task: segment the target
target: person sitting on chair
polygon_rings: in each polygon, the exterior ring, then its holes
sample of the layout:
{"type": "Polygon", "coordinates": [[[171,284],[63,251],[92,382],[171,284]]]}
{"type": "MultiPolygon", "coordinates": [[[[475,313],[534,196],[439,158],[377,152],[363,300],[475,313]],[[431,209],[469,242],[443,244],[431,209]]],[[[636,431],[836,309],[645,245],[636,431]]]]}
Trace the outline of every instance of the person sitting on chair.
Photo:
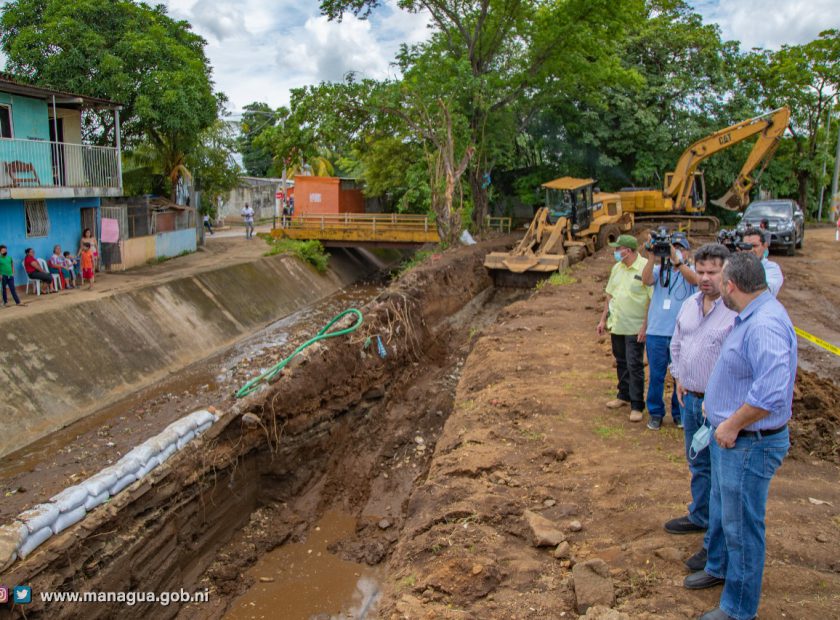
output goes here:
{"type": "Polygon", "coordinates": [[[50,287],[52,283],[52,276],[46,271],[42,269],[38,261],[35,257],[34,249],[30,247],[25,250],[24,267],[27,274],[30,280],[37,280],[46,284],[46,293],[50,292],[50,287]]]}

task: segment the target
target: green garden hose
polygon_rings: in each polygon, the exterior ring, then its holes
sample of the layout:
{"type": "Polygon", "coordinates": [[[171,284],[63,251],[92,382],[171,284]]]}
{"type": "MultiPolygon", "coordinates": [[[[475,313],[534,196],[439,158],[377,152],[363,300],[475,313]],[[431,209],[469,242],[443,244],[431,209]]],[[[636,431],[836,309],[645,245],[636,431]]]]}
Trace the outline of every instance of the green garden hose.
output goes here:
{"type": "Polygon", "coordinates": [[[363,323],[363,315],[357,308],[350,308],[337,315],[312,338],[302,344],[289,356],[259,376],[249,381],[236,392],[236,398],[241,398],[255,392],[259,387],[262,382],[269,382],[280,373],[283,368],[296,356],[309,346],[318,341],[330,338],[348,334],[358,329],[363,323]],[[355,324],[347,328],[333,332],[329,332],[330,328],[348,314],[356,314],[357,320],[355,324]]]}

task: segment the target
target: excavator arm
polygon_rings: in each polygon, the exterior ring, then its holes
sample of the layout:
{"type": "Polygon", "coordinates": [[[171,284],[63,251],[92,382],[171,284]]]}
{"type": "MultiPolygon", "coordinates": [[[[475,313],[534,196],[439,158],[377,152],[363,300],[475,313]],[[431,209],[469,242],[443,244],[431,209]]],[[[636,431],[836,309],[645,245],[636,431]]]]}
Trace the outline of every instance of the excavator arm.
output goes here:
{"type": "Polygon", "coordinates": [[[673,199],[675,208],[680,211],[685,208],[690,193],[695,171],[701,162],[713,155],[752,137],[758,135],[758,139],[732,187],[722,198],[712,202],[729,210],[740,210],[745,206],[749,191],[755,183],[751,173],[760,163],[764,169],[777,147],[780,139],[788,125],[790,110],[785,106],[761,116],[746,120],[716,132],[694,143],[684,151],[677,163],[674,173],[664,191],[664,196],[673,199]]]}

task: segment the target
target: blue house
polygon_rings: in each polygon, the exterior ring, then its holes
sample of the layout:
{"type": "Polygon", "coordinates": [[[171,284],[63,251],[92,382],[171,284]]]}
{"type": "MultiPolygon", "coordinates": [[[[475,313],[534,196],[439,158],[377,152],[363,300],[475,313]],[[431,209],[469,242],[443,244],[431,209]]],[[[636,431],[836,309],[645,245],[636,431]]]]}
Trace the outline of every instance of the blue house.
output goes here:
{"type": "MultiPolygon", "coordinates": [[[[36,257],[48,259],[55,244],[75,254],[84,228],[91,228],[99,240],[100,198],[122,196],[119,115],[120,106],[113,102],[25,84],[6,73],[0,73],[0,244],[6,245],[19,271],[25,248],[34,247],[36,257]],[[82,111],[112,114],[116,146],[111,147],[82,144],[82,111]]],[[[18,286],[25,279],[18,278],[18,286]]]]}

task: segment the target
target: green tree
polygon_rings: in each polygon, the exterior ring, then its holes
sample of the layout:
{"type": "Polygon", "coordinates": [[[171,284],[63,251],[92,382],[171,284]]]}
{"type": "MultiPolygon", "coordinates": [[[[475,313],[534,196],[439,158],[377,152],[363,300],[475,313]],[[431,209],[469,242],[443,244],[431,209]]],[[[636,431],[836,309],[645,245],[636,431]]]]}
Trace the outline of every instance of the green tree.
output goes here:
{"type": "Polygon", "coordinates": [[[196,148],[188,155],[186,163],[194,178],[195,188],[201,192],[202,200],[202,211],[215,216],[218,198],[225,195],[238,184],[242,171],[234,159],[234,155],[237,146],[236,131],[230,123],[223,120],[218,120],[204,131],[196,148]]]}
{"type": "MultiPolygon", "coordinates": [[[[163,4],[152,7],[127,0],[13,0],[2,7],[0,44],[7,57],[7,69],[36,83],[86,95],[111,99],[123,105],[123,132],[125,145],[130,149],[146,144],[156,153],[168,175],[184,165],[186,156],[198,143],[203,131],[216,120],[225,98],[214,95],[210,67],[204,52],[205,40],[191,31],[188,22],[170,19],[163,4]]],[[[85,116],[85,134],[95,142],[114,144],[114,126],[110,115],[94,113],[85,116]]]]}
{"type": "Polygon", "coordinates": [[[258,146],[254,143],[257,136],[261,134],[266,128],[274,126],[276,119],[275,111],[266,103],[254,102],[245,106],[240,123],[240,134],[237,140],[238,149],[242,156],[243,165],[248,175],[259,177],[265,177],[278,172],[273,169],[273,158],[270,149],[266,146],[258,146]]]}

